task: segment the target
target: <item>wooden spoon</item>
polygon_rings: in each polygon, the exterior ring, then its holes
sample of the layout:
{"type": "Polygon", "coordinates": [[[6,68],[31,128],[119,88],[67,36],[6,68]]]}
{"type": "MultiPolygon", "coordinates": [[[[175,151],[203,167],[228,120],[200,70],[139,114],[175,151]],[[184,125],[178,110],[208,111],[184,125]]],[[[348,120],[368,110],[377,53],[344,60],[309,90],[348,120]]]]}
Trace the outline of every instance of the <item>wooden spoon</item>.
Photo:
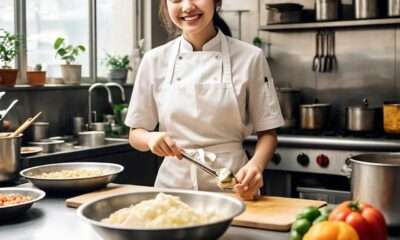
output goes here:
{"type": "Polygon", "coordinates": [[[40,116],[42,112],[40,112],[33,117],[34,118],[29,118],[19,127],[12,133],[7,136],[8,137],[16,137],[25,130],[40,116]]]}

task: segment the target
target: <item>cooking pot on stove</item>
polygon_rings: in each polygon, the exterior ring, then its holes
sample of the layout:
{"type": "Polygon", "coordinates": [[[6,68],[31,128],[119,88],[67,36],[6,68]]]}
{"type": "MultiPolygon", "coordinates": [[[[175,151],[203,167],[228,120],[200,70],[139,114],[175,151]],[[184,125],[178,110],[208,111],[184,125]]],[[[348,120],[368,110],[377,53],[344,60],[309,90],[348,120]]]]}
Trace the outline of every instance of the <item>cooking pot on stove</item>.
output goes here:
{"type": "Polygon", "coordinates": [[[277,88],[277,95],[281,109],[283,117],[285,122],[282,128],[292,128],[297,126],[299,117],[300,94],[300,91],[296,89],[290,88],[277,88]]]}
{"type": "Polygon", "coordinates": [[[351,175],[351,184],[353,200],[356,200],[369,203],[381,210],[385,217],[386,221],[389,226],[400,227],[400,158],[400,154],[386,153],[379,153],[377,154],[365,154],[354,156],[350,158],[351,175]]]}
{"type": "Polygon", "coordinates": [[[380,108],[374,108],[369,106],[367,99],[363,99],[363,104],[361,105],[348,106],[346,109],[346,127],[348,131],[363,132],[372,131],[376,129],[377,123],[379,122],[379,118],[380,108]]]}
{"type": "Polygon", "coordinates": [[[383,106],[384,130],[386,133],[395,134],[400,134],[400,101],[385,101],[383,106]]]}
{"type": "Polygon", "coordinates": [[[330,104],[322,103],[316,103],[312,104],[304,104],[300,105],[300,126],[302,129],[311,130],[319,130],[324,129],[328,125],[329,115],[330,110],[331,106],[330,104]]]}

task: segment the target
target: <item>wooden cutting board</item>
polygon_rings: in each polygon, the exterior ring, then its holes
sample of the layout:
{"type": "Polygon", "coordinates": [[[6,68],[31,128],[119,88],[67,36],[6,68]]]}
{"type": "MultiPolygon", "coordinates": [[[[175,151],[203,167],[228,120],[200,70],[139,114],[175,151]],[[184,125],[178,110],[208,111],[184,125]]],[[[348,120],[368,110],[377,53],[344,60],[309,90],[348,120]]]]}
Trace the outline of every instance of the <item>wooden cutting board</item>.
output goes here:
{"type": "MultiPolygon", "coordinates": [[[[277,197],[263,196],[256,201],[246,201],[246,211],[242,214],[234,219],[232,224],[238,226],[242,226],[254,228],[282,231],[288,231],[295,220],[296,215],[304,208],[310,206],[321,207],[326,205],[326,202],[322,201],[277,197]]],[[[79,207],[80,205],[90,201],[117,194],[126,193],[144,190],[154,190],[154,188],[150,187],[131,185],[111,185],[105,189],[90,193],[85,194],[70,198],[66,200],[66,206],[74,208],[79,207]]]]}

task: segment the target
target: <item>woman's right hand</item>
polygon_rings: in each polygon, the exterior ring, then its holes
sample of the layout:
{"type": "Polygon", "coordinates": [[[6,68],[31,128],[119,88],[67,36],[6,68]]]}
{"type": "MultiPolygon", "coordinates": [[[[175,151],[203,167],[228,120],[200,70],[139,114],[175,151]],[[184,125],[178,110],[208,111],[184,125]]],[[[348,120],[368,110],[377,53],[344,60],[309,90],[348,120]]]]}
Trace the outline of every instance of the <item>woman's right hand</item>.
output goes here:
{"type": "Polygon", "coordinates": [[[181,159],[181,151],[180,149],[172,139],[166,132],[150,132],[147,144],[152,153],[153,153],[160,157],[171,156],[178,157],[176,158],[181,159]]]}

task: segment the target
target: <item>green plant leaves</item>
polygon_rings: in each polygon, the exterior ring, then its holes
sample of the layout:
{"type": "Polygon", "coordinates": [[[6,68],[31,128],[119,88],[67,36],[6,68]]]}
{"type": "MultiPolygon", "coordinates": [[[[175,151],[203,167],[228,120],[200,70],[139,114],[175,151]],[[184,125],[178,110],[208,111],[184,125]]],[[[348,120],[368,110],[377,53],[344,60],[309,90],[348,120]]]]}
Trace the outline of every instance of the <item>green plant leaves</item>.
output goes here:
{"type": "Polygon", "coordinates": [[[66,44],[65,39],[60,37],[55,40],[54,44],[54,48],[56,51],[56,56],[60,56],[62,60],[66,61],[67,64],[71,64],[70,63],[75,61],[77,56],[82,52],[86,50],[84,46],[82,45],[74,46],[70,44],[66,44]]]}
{"type": "Polygon", "coordinates": [[[21,40],[20,36],[11,33],[3,29],[0,29],[0,59],[2,63],[3,61],[4,67],[10,68],[9,63],[14,59],[18,52],[21,41],[21,40]]]}
{"type": "Polygon", "coordinates": [[[108,67],[112,70],[118,70],[125,69],[129,69],[129,60],[128,55],[121,56],[115,55],[107,54],[105,60],[107,68],[108,67]]]}

